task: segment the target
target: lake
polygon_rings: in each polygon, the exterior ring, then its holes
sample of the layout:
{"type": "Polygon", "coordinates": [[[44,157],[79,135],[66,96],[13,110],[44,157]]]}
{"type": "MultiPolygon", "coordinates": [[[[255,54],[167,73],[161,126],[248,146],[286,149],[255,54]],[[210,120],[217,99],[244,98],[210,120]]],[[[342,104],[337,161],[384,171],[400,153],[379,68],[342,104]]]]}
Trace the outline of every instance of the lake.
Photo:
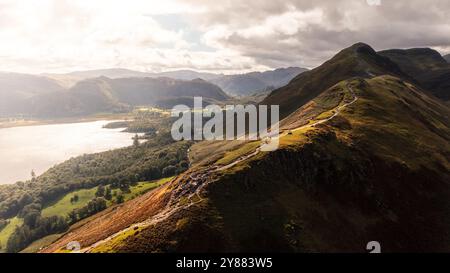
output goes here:
{"type": "Polygon", "coordinates": [[[7,184],[30,179],[32,169],[38,176],[55,165],[76,156],[91,153],[95,153],[123,147],[132,145],[132,138],[134,134],[120,132],[124,129],[107,129],[103,128],[104,125],[113,121],[97,121],[92,122],[46,125],[17,127],[11,128],[0,129],[0,184],[7,184]]]}

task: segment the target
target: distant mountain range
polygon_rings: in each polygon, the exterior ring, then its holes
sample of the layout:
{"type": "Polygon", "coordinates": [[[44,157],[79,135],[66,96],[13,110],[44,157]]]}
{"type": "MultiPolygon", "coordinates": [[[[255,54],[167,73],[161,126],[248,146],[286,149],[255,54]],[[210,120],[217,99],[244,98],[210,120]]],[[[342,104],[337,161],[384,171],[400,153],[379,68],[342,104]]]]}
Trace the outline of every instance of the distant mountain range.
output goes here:
{"type": "Polygon", "coordinates": [[[104,76],[112,79],[123,78],[140,78],[144,77],[157,78],[164,77],[188,81],[196,79],[202,79],[218,85],[226,92],[232,95],[241,96],[245,96],[272,90],[285,85],[296,76],[303,72],[307,71],[307,69],[294,67],[282,68],[271,71],[261,72],[253,72],[244,74],[230,75],[219,74],[198,72],[190,70],[183,70],[155,73],[142,72],[125,69],[110,69],[83,71],[74,72],[66,74],[44,74],[44,76],[57,80],[62,85],[70,86],[81,80],[92,78],[96,78],[104,76]]]}
{"type": "Polygon", "coordinates": [[[188,81],[165,78],[124,78],[112,79],[104,77],[82,80],[78,82],[72,87],[68,89],[63,88],[58,82],[44,77],[14,74],[8,74],[0,78],[0,85],[9,85],[8,89],[1,89],[0,98],[1,105],[0,115],[22,115],[47,118],[81,116],[104,112],[119,112],[128,111],[134,106],[148,105],[169,108],[175,105],[182,104],[192,106],[194,97],[199,96],[203,97],[204,103],[223,103],[231,98],[217,86],[200,79],[188,81]],[[12,82],[8,82],[10,78],[16,79],[12,82]],[[28,88],[28,84],[32,84],[33,88],[28,88]]]}
{"type": "Polygon", "coordinates": [[[192,105],[192,96],[202,96],[205,103],[222,103],[230,99],[229,93],[235,96],[257,96],[253,98],[264,96],[269,91],[286,84],[293,78],[306,70],[299,68],[288,68],[264,72],[256,72],[238,75],[227,75],[207,73],[186,70],[158,73],[147,73],[124,69],[112,69],[72,72],[67,74],[44,74],[39,76],[14,73],[0,73],[0,116],[21,115],[39,117],[61,117],[87,115],[99,112],[116,112],[126,111],[137,105],[147,105],[167,107],[182,103],[192,105]],[[228,93],[224,93],[222,89],[228,93]]]}
{"type": "Polygon", "coordinates": [[[246,96],[267,91],[271,91],[287,84],[294,78],[308,69],[293,67],[289,68],[284,68],[263,72],[254,72],[245,74],[224,76],[212,79],[210,81],[216,84],[229,94],[240,96],[246,96]]]}
{"type": "Polygon", "coordinates": [[[93,78],[103,77],[107,77],[112,79],[123,78],[141,78],[145,77],[156,78],[164,77],[188,81],[196,79],[200,79],[209,80],[224,76],[220,74],[206,73],[198,72],[190,70],[181,70],[157,73],[135,71],[133,70],[118,68],[113,68],[111,69],[88,70],[86,71],[78,71],[65,74],[44,74],[42,75],[62,82],[66,82],[66,84],[73,85],[77,82],[83,80],[93,78]]]}

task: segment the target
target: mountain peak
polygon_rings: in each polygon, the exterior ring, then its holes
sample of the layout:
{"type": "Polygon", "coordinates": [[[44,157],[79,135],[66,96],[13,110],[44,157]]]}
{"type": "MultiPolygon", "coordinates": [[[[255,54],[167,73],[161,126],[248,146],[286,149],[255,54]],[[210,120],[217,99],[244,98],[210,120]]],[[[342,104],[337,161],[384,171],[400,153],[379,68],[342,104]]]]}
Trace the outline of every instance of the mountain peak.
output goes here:
{"type": "Polygon", "coordinates": [[[354,55],[354,54],[362,56],[373,56],[377,55],[376,51],[370,46],[367,44],[360,42],[355,44],[354,44],[351,46],[342,50],[336,57],[346,57],[351,54],[354,55]]]}
{"type": "Polygon", "coordinates": [[[292,81],[288,85],[276,90],[265,99],[261,104],[274,105],[280,105],[281,117],[285,117],[324,91],[341,81],[354,77],[369,78],[382,75],[391,75],[410,80],[409,77],[402,72],[398,66],[388,58],[380,55],[370,46],[364,43],[357,43],[345,49],[344,49],[331,59],[320,66],[314,69],[299,75],[292,81]]]}
{"type": "Polygon", "coordinates": [[[359,53],[362,52],[368,52],[375,53],[375,51],[371,46],[367,44],[362,42],[358,42],[349,47],[348,49],[350,49],[354,51],[359,53]]]}

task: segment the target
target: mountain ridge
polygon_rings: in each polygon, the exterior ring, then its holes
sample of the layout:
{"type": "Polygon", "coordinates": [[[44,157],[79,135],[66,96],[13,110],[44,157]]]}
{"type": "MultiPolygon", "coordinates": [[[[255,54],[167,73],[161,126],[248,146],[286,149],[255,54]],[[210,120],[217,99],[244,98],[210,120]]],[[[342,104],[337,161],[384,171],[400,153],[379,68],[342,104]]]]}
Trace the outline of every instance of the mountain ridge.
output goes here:
{"type": "Polygon", "coordinates": [[[450,109],[445,103],[429,94],[388,58],[379,55],[370,47],[364,44],[357,44],[340,52],[323,66],[299,76],[287,86],[272,93],[268,100],[279,105],[286,118],[282,122],[279,150],[272,152],[254,152],[259,142],[243,143],[218,158],[212,158],[197,165],[161,188],[129,203],[93,217],[85,225],[75,228],[42,252],[58,252],[70,241],[80,241],[85,252],[202,252],[339,252],[365,252],[367,243],[376,240],[382,244],[384,252],[424,251],[437,252],[450,250],[450,237],[447,232],[450,227],[448,200],[450,172],[450,109]],[[142,210],[150,199],[152,204],[143,218],[129,218],[125,222],[113,221],[135,212],[137,205],[142,210]],[[294,107],[279,95],[289,95],[290,100],[297,99],[294,107]]]}
{"type": "Polygon", "coordinates": [[[354,77],[361,77],[370,78],[377,75],[389,74],[394,75],[398,75],[405,78],[410,78],[402,72],[398,66],[387,58],[379,55],[369,45],[362,43],[358,43],[341,51],[332,58],[320,66],[316,68],[301,74],[295,78],[287,85],[272,92],[261,104],[268,105],[280,105],[281,113],[281,118],[285,117],[330,87],[343,80],[354,77]]]}
{"type": "Polygon", "coordinates": [[[204,97],[204,103],[223,103],[231,98],[217,86],[205,81],[199,80],[186,81],[167,78],[127,78],[111,79],[103,76],[98,78],[89,79],[81,81],[71,88],[57,96],[51,93],[33,98],[28,102],[32,113],[37,116],[46,117],[57,116],[61,117],[68,116],[76,116],[93,114],[99,112],[117,112],[128,111],[133,107],[146,105],[167,108],[177,105],[180,99],[189,106],[193,106],[193,98],[197,96],[204,97]]]}
{"type": "Polygon", "coordinates": [[[415,48],[413,49],[399,50],[401,49],[380,51],[379,54],[390,58],[393,62],[397,63],[404,72],[414,79],[423,87],[437,97],[445,101],[450,100],[450,64],[435,50],[427,48],[415,48]]]}
{"type": "Polygon", "coordinates": [[[84,80],[90,78],[97,78],[103,76],[113,79],[120,78],[143,78],[141,77],[157,78],[164,77],[188,81],[200,78],[215,84],[231,95],[243,96],[250,95],[254,93],[268,91],[282,86],[286,84],[293,78],[308,69],[294,67],[280,68],[274,70],[270,70],[262,72],[253,72],[227,75],[203,72],[199,72],[192,70],[179,70],[156,73],[150,72],[143,72],[120,68],[114,69],[103,69],[97,70],[77,71],[65,74],[43,74],[47,76],[70,86],[74,84],[78,81],[84,80]]]}

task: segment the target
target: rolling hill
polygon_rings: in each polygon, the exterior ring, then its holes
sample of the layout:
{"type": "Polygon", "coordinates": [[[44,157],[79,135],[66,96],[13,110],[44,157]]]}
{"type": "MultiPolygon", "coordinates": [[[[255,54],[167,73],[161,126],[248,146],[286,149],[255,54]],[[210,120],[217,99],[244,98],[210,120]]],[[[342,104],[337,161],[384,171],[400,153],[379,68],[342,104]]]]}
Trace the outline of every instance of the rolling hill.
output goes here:
{"type": "MultiPolygon", "coordinates": [[[[189,81],[180,80],[176,80],[169,78],[159,78],[155,79],[147,78],[132,78],[130,79],[113,79],[108,81],[114,93],[121,102],[134,106],[152,104],[157,106],[168,107],[172,107],[173,103],[168,103],[168,100],[175,99],[188,98],[192,100],[193,97],[202,97],[212,103],[215,101],[219,102],[228,100],[230,97],[217,86],[201,79],[197,79],[189,81]]],[[[192,105],[191,101],[188,105],[192,105]]]]}
{"type": "Polygon", "coordinates": [[[70,87],[83,80],[102,77],[107,77],[111,79],[128,78],[170,78],[180,80],[189,81],[197,79],[202,79],[217,85],[230,95],[241,96],[247,96],[259,92],[270,91],[274,89],[285,85],[297,75],[307,70],[303,68],[292,67],[288,68],[282,68],[270,71],[260,72],[253,72],[244,74],[228,75],[200,72],[189,70],[180,70],[157,73],[146,72],[142,72],[126,69],[108,69],[81,71],[73,72],[65,74],[44,74],[44,75],[61,83],[61,85],[70,87]]]}
{"type": "Polygon", "coordinates": [[[450,109],[446,104],[433,96],[391,60],[376,53],[370,46],[359,43],[342,51],[320,67],[300,75],[286,86],[275,91],[266,99],[264,103],[279,104],[284,117],[279,150],[272,152],[257,151],[258,142],[240,142],[218,159],[208,145],[224,147],[226,143],[203,143],[203,150],[210,150],[205,158],[185,173],[158,189],[112,210],[105,211],[91,218],[81,226],[75,227],[42,252],[55,252],[63,250],[69,241],[79,241],[84,252],[328,252],[365,252],[366,244],[371,241],[380,241],[383,252],[437,252],[450,251],[449,219],[450,169],[450,109]]]}
{"type": "MultiPolygon", "coordinates": [[[[167,108],[180,104],[192,106],[194,96],[203,96],[205,104],[219,104],[229,100],[231,95],[236,96],[254,96],[257,100],[273,89],[284,85],[306,69],[289,68],[263,72],[256,72],[238,75],[228,75],[205,73],[188,70],[184,70],[156,73],[149,73],[123,69],[108,69],[72,72],[67,74],[44,74],[39,76],[11,73],[0,73],[0,116],[28,116],[42,118],[59,118],[88,115],[98,113],[122,112],[130,110],[132,106],[145,105],[157,106],[167,108]],[[225,90],[228,94],[226,94],[221,90],[225,90]]],[[[248,101],[255,100],[249,97],[248,101]]]]}
{"type": "Polygon", "coordinates": [[[193,97],[198,96],[203,96],[205,103],[221,103],[231,98],[217,86],[203,80],[198,79],[190,81],[175,80],[168,78],[128,78],[112,79],[105,77],[100,77],[81,81],[69,89],[58,91],[52,91],[36,94],[32,94],[17,101],[17,109],[22,109],[20,113],[37,117],[47,118],[81,116],[105,112],[117,112],[127,111],[132,108],[130,107],[148,105],[168,108],[181,103],[191,106],[193,103],[193,97]]]}
{"type": "Polygon", "coordinates": [[[0,73],[0,115],[13,114],[17,114],[22,112],[26,109],[22,102],[35,96],[43,95],[49,93],[58,93],[63,91],[64,89],[58,82],[45,77],[24,74],[12,73],[0,73]]]}
{"type": "Polygon", "coordinates": [[[80,71],[76,71],[64,74],[46,74],[42,75],[66,84],[66,86],[70,87],[74,85],[78,82],[83,80],[102,77],[107,77],[111,79],[130,78],[159,78],[164,77],[176,79],[181,80],[190,81],[196,79],[200,79],[209,80],[217,78],[224,75],[210,73],[206,73],[189,70],[180,70],[157,73],[136,71],[134,70],[119,68],[112,68],[110,69],[103,69],[80,71]]]}

